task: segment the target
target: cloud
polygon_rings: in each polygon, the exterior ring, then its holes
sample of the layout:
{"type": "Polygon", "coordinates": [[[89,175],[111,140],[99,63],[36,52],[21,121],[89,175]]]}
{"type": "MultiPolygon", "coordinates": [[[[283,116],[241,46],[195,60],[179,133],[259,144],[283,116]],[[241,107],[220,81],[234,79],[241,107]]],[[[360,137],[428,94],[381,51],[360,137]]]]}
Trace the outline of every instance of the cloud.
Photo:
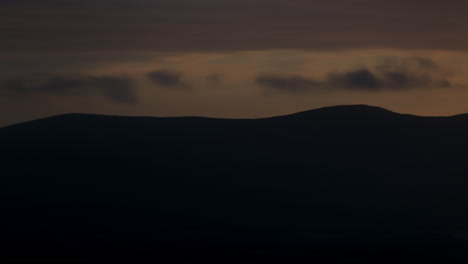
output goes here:
{"type": "Polygon", "coordinates": [[[206,76],[206,80],[212,83],[219,84],[217,83],[221,82],[222,76],[220,74],[216,73],[214,74],[213,74],[206,76]]]}
{"type": "Polygon", "coordinates": [[[189,85],[183,81],[181,73],[168,70],[156,70],[158,71],[154,71],[147,74],[148,79],[149,79],[155,84],[161,87],[168,88],[184,88],[184,89],[189,87],[189,85]]]}
{"type": "Polygon", "coordinates": [[[296,93],[299,92],[304,92],[312,89],[319,88],[322,84],[312,79],[307,78],[302,76],[281,76],[270,74],[261,74],[255,79],[255,83],[256,83],[262,86],[286,92],[296,93]]]}
{"type": "Polygon", "coordinates": [[[343,72],[330,72],[324,80],[317,80],[299,75],[286,77],[284,76],[269,74],[261,74],[255,79],[255,83],[268,88],[290,93],[305,92],[334,89],[367,91],[394,90],[405,91],[420,88],[440,88],[452,86],[450,82],[440,70],[439,66],[433,61],[429,59],[420,57],[402,58],[389,57],[381,61],[372,67],[363,67],[355,70],[351,70],[343,72]]]}
{"type": "Polygon", "coordinates": [[[133,80],[127,77],[113,76],[81,76],[41,74],[18,77],[5,80],[0,83],[0,89],[14,93],[21,94],[45,94],[59,96],[88,96],[97,95],[103,97],[108,100],[119,103],[136,103],[138,100],[138,96],[134,88],[133,80]]]}
{"type": "Polygon", "coordinates": [[[340,86],[346,88],[364,90],[379,90],[383,89],[392,90],[409,90],[417,88],[428,88],[447,87],[451,85],[449,81],[440,70],[439,66],[433,61],[427,58],[416,57],[402,58],[388,57],[381,61],[371,69],[364,68],[359,70],[351,71],[343,73],[331,73],[328,77],[328,82],[336,86],[340,86]]]}
{"type": "Polygon", "coordinates": [[[134,103],[138,101],[138,97],[136,93],[135,89],[133,89],[133,80],[129,78],[123,77],[102,76],[100,77],[93,77],[89,79],[91,86],[101,90],[103,95],[107,98],[115,102],[124,103],[134,103]]]}
{"type": "Polygon", "coordinates": [[[335,86],[339,86],[350,89],[374,90],[379,88],[381,85],[381,81],[368,69],[364,68],[362,69],[356,70],[343,73],[331,73],[328,77],[327,81],[329,85],[335,86]]]}

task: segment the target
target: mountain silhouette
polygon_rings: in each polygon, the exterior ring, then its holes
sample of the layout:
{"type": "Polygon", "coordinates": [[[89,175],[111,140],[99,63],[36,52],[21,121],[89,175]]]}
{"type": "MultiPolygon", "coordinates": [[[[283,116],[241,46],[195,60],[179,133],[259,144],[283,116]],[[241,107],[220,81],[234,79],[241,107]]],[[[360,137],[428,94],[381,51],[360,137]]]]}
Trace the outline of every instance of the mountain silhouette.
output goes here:
{"type": "Polygon", "coordinates": [[[382,108],[363,105],[351,105],[322,108],[285,116],[257,119],[223,119],[196,117],[161,118],[66,114],[0,128],[0,157],[2,161],[0,184],[3,216],[0,222],[1,257],[7,262],[38,263],[55,261],[84,262],[125,261],[129,263],[152,263],[163,260],[170,263],[389,263],[466,263],[468,259],[468,177],[468,115],[445,117],[424,117],[395,113],[382,108]]]}

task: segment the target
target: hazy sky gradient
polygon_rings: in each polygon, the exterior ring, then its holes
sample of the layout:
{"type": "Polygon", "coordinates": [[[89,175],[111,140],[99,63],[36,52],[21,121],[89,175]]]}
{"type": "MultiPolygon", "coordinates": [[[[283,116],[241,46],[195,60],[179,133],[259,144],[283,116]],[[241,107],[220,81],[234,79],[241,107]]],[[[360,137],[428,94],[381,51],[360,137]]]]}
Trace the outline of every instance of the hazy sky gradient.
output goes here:
{"type": "Polygon", "coordinates": [[[168,116],[195,115],[222,117],[259,117],[290,113],[328,105],[365,103],[384,107],[397,111],[425,115],[448,115],[467,112],[468,88],[468,29],[467,2],[455,0],[442,1],[326,0],[309,1],[303,0],[106,0],[0,0],[0,56],[0,126],[45,116],[70,112],[87,112],[107,114],[168,116]]]}

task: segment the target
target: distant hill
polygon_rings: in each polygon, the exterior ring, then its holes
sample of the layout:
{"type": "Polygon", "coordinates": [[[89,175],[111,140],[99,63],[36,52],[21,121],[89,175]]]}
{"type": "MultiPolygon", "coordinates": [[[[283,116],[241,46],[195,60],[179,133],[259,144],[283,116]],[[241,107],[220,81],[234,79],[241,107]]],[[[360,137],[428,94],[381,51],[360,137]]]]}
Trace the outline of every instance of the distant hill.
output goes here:
{"type": "Polygon", "coordinates": [[[74,114],[56,116],[0,128],[0,194],[3,210],[0,228],[1,255],[5,262],[21,260],[26,263],[73,261],[80,263],[127,260],[127,264],[165,260],[171,263],[314,263],[466,263],[468,259],[468,176],[468,115],[445,117],[422,117],[395,113],[381,108],[362,105],[351,105],[322,108],[285,116],[257,119],[220,119],[196,117],[161,118],[149,117],[128,117],[74,114]]]}

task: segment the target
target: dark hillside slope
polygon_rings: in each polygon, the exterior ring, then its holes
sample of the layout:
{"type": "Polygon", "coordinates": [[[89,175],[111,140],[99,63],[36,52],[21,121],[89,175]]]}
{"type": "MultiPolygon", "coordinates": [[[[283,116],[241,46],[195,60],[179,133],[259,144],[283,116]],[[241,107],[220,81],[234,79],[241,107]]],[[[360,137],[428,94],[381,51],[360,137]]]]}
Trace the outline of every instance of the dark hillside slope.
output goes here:
{"type": "Polygon", "coordinates": [[[309,260],[321,263],[360,263],[364,261],[386,263],[414,263],[418,261],[432,263],[457,263],[468,259],[468,243],[462,238],[468,235],[468,116],[438,117],[422,117],[398,114],[381,108],[356,105],[324,108],[285,116],[261,119],[242,119],[122,117],[75,114],[57,116],[20,124],[0,129],[0,158],[2,162],[0,185],[3,213],[0,228],[4,259],[28,256],[43,259],[108,260],[129,258],[129,263],[170,257],[176,263],[203,261],[217,261],[238,263],[251,259],[264,262],[309,260]]]}

